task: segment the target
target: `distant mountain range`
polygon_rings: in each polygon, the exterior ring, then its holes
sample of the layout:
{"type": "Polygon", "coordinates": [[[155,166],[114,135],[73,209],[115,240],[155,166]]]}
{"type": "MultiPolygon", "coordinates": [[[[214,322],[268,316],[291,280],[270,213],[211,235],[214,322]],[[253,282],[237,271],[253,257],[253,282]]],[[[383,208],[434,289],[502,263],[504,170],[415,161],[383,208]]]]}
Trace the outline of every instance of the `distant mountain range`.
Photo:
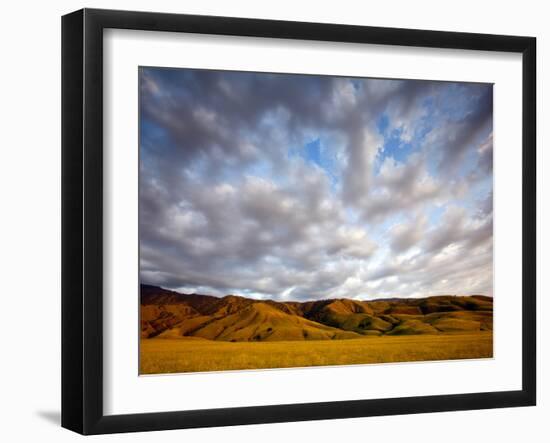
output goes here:
{"type": "Polygon", "coordinates": [[[199,339],[230,341],[334,340],[359,338],[363,336],[459,333],[492,330],[493,326],[493,298],[481,295],[459,296],[439,296],[411,299],[394,298],[363,301],[342,298],[306,302],[259,300],[233,295],[222,297],[198,294],[184,294],[149,285],[141,285],[141,338],[163,337],[167,338],[193,337],[199,339]]]}

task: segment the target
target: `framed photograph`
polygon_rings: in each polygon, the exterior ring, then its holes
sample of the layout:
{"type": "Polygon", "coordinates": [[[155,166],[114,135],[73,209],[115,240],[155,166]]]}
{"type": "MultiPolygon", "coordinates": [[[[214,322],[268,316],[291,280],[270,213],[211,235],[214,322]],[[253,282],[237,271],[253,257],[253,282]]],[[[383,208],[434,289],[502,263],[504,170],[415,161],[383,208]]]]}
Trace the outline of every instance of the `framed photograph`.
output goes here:
{"type": "Polygon", "coordinates": [[[535,38],[236,18],[83,9],[62,19],[62,242],[62,426],[83,434],[93,434],[536,405],[536,145],[535,38]]]}

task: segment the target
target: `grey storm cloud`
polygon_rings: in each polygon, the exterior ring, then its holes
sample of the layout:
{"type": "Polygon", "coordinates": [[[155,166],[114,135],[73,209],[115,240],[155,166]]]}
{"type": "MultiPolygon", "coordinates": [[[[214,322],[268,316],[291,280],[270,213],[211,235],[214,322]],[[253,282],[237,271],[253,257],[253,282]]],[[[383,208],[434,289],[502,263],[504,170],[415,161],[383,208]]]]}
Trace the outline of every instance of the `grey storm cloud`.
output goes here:
{"type": "Polygon", "coordinates": [[[463,113],[446,115],[433,128],[425,129],[429,103],[442,100],[449,86],[441,82],[339,78],[335,77],[154,68],[140,68],[140,274],[142,282],[177,289],[223,295],[229,293],[283,299],[309,299],[335,297],[411,296],[446,291],[492,292],[492,193],[480,199],[474,215],[462,208],[457,199],[492,174],[492,125],[492,88],[467,87],[470,99],[463,113]],[[381,115],[389,121],[387,131],[398,131],[404,141],[419,145],[404,163],[381,157],[387,137],[379,126],[381,115]],[[475,172],[461,176],[458,167],[473,152],[476,158],[475,172]],[[432,222],[426,212],[433,204],[446,207],[439,223],[432,222]],[[305,155],[305,146],[318,140],[317,154],[305,155]],[[459,257],[467,248],[477,252],[459,257]]]}

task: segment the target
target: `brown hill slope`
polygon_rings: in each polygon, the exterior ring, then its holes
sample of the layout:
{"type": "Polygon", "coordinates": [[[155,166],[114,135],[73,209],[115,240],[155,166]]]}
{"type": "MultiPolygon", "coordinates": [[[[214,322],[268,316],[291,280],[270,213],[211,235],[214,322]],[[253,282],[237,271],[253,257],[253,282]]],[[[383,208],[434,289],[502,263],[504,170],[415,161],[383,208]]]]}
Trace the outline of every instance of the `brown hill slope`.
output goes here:
{"type": "Polygon", "coordinates": [[[218,317],[204,324],[190,335],[212,340],[235,341],[269,341],[292,340],[312,340],[331,339],[354,338],[359,336],[355,333],[344,331],[314,322],[295,315],[288,314],[264,302],[256,302],[230,315],[218,317]]]}
{"type": "Polygon", "coordinates": [[[229,295],[222,298],[198,294],[183,294],[148,285],[141,285],[141,336],[145,338],[156,337],[194,337],[211,340],[241,341],[316,340],[355,338],[365,335],[398,335],[431,334],[492,330],[492,298],[483,296],[442,296],[414,299],[393,299],[370,301],[360,301],[348,299],[339,299],[304,302],[278,302],[270,300],[260,301],[234,295],[229,295]]]}

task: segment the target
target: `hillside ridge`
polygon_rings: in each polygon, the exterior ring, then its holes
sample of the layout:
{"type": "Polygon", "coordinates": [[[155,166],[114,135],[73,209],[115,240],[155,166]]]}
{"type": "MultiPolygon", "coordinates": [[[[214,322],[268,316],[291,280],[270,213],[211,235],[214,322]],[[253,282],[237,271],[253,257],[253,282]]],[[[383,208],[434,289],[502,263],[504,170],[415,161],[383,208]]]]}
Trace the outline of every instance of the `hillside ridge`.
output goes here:
{"type": "Polygon", "coordinates": [[[369,301],[342,298],[300,302],[293,301],[258,300],[232,294],[221,297],[202,294],[184,294],[150,285],[141,285],[141,338],[177,338],[192,337],[209,340],[234,341],[330,340],[339,339],[351,339],[363,336],[431,334],[493,330],[493,301],[491,297],[480,295],[463,296],[443,295],[413,299],[399,298],[380,299],[369,301]]]}

